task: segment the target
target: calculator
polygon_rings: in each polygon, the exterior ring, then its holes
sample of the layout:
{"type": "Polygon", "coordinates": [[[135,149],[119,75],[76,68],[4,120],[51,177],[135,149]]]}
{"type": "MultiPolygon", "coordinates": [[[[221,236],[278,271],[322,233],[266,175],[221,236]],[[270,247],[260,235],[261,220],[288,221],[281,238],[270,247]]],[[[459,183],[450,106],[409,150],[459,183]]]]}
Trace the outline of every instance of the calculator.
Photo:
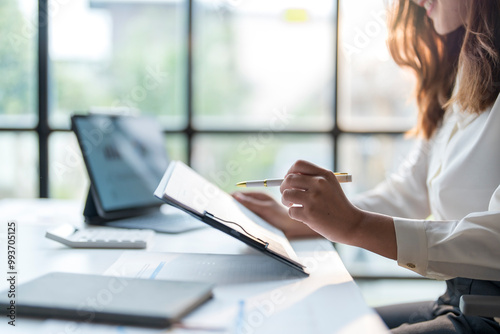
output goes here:
{"type": "Polygon", "coordinates": [[[152,230],[140,229],[121,229],[101,227],[84,229],[79,229],[69,224],[65,224],[53,229],[47,231],[45,236],[50,239],[61,243],[73,248],[120,248],[141,249],[146,248],[148,244],[156,233],[152,230]]]}

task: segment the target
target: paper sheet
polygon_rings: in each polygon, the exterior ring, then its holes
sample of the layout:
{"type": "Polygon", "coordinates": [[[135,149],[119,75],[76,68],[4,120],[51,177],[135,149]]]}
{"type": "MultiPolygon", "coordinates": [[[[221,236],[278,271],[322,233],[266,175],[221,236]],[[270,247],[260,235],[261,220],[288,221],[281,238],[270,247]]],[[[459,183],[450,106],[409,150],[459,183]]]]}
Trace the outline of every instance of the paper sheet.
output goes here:
{"type": "Polygon", "coordinates": [[[271,258],[258,254],[236,255],[210,254],[166,253],[146,253],[127,252],[117,260],[117,262],[106,271],[105,275],[135,277],[140,278],[174,280],[201,281],[208,282],[220,285],[244,284],[269,281],[274,282],[292,279],[300,279],[304,277],[291,268],[271,258]]]}
{"type": "Polygon", "coordinates": [[[169,166],[154,194],[168,203],[172,203],[198,216],[202,216],[207,212],[217,218],[217,222],[251,238],[267,244],[267,249],[289,260],[299,262],[292,248],[282,232],[269,224],[239,203],[233,198],[215,185],[206,180],[193,170],[180,161],[172,161],[169,166]]]}

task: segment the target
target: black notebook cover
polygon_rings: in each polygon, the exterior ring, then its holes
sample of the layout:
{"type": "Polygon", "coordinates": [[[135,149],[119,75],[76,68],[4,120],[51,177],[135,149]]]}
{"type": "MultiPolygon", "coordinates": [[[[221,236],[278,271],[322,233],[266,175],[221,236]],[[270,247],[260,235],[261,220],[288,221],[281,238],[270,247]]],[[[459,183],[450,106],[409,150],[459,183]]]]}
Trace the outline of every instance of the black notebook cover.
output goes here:
{"type": "MultiPolygon", "coordinates": [[[[167,327],[212,297],[212,285],[207,283],[140,279],[106,276],[54,272],[20,285],[16,288],[15,308],[16,314],[20,316],[31,316],[47,318],[62,318],[86,322],[106,322],[124,325],[135,325],[157,327],[167,327]]],[[[0,308],[4,314],[11,304],[6,292],[1,292],[0,297],[0,308]]]]}

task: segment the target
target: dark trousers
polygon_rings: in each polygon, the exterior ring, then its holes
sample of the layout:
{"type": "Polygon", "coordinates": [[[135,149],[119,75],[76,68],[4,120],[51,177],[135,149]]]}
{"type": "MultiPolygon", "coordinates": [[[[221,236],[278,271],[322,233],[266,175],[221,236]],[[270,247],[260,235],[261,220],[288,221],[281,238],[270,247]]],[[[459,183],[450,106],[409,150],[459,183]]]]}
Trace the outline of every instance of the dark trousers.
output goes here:
{"type": "Polygon", "coordinates": [[[500,282],[483,281],[459,278],[447,281],[447,292],[435,302],[425,302],[386,306],[375,309],[393,333],[482,333],[486,334],[493,333],[500,333],[500,325],[492,319],[474,316],[465,316],[459,309],[459,299],[462,294],[500,295],[500,282]]]}

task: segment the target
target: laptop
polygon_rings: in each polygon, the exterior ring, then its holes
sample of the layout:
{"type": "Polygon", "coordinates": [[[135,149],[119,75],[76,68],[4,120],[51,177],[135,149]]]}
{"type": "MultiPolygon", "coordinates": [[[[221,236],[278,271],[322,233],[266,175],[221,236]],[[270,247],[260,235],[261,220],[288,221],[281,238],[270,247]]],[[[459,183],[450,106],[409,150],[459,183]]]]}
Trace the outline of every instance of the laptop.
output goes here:
{"type": "Polygon", "coordinates": [[[300,261],[283,232],[274,227],[243,206],[230,195],[205,179],[185,164],[179,161],[172,161],[166,170],[155,192],[155,196],[173,206],[183,210],[208,225],[240,241],[274,259],[284,263],[303,275],[309,275],[307,268],[300,261]]]}
{"type": "Polygon", "coordinates": [[[84,211],[85,222],[89,224],[113,227],[147,229],[168,233],[179,233],[203,227],[204,225],[184,212],[166,206],[162,207],[162,202],[152,195],[170,161],[166,150],[163,132],[156,119],[146,116],[92,114],[88,115],[72,115],[72,129],[76,135],[91,183],[84,211]]]}

